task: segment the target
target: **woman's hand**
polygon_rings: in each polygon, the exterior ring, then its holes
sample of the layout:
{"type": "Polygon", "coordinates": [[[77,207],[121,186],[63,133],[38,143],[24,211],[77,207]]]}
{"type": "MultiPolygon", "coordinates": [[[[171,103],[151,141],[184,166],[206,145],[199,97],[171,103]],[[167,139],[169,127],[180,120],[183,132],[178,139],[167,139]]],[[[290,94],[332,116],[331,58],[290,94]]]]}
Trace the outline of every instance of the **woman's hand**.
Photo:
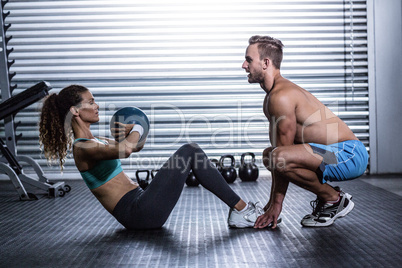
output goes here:
{"type": "Polygon", "coordinates": [[[115,122],[115,127],[110,129],[113,137],[114,137],[117,142],[124,140],[127,137],[134,126],[136,124],[124,124],[120,122],[115,122]]]}

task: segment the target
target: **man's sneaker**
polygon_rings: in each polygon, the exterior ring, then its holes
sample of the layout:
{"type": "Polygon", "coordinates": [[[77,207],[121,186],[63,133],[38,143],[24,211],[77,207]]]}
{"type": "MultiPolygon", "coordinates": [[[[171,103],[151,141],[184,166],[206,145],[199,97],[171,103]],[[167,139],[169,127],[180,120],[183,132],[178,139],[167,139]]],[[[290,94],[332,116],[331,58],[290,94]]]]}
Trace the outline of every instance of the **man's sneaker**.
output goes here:
{"type": "Polygon", "coordinates": [[[301,224],[306,227],[317,227],[328,226],[332,224],[338,218],[346,216],[354,207],[354,203],[351,201],[352,197],[349,193],[340,192],[340,200],[336,203],[328,203],[318,199],[318,197],[315,201],[311,201],[311,205],[313,208],[313,213],[305,216],[301,221],[301,224]]]}
{"type": "Polygon", "coordinates": [[[240,212],[233,208],[230,209],[228,217],[228,223],[229,227],[234,228],[250,228],[254,227],[254,224],[257,218],[264,213],[262,208],[256,204],[249,202],[248,207],[245,211],[241,212],[240,212]]]}

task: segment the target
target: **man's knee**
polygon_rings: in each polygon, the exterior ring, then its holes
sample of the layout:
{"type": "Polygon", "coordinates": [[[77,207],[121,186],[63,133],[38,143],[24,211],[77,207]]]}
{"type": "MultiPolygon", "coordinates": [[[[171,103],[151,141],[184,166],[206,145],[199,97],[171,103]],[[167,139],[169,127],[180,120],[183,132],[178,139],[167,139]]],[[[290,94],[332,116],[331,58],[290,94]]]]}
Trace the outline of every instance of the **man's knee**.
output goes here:
{"type": "Polygon", "coordinates": [[[282,147],[267,147],[263,152],[263,163],[266,168],[271,171],[276,171],[274,172],[282,173],[286,172],[289,167],[287,162],[286,157],[287,156],[286,149],[282,147]]]}
{"type": "Polygon", "coordinates": [[[273,147],[266,147],[268,148],[264,149],[263,153],[263,157],[269,157],[270,153],[276,148],[273,147]]]}
{"type": "Polygon", "coordinates": [[[265,149],[262,154],[262,160],[265,167],[269,170],[273,169],[272,168],[272,151],[276,148],[272,147],[269,147],[265,149]]]}

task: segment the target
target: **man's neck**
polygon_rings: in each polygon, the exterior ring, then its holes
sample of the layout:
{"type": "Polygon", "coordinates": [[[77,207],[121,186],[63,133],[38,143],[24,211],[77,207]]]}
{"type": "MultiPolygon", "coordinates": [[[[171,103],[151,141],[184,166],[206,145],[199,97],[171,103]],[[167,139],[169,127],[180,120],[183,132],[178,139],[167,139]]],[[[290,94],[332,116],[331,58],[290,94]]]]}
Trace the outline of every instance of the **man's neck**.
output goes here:
{"type": "Polygon", "coordinates": [[[262,83],[260,83],[261,88],[268,94],[274,89],[277,81],[282,77],[279,70],[274,70],[276,71],[271,74],[268,74],[267,76],[262,83]]]}

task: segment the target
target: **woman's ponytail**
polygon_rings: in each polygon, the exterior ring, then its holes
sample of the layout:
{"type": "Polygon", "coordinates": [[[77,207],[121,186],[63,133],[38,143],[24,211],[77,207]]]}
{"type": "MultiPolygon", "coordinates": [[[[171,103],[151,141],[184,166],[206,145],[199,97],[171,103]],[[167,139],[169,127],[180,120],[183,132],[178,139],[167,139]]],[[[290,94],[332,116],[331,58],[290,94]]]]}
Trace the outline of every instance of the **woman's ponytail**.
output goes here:
{"type": "Polygon", "coordinates": [[[72,146],[72,137],[71,122],[65,119],[67,116],[71,107],[79,104],[82,100],[81,96],[83,92],[88,91],[86,87],[78,85],[71,85],[61,90],[59,94],[54,93],[48,96],[44,101],[41,114],[39,126],[39,139],[40,145],[43,150],[45,156],[50,164],[54,162],[58,162],[62,170],[69,150],[72,146]]]}

